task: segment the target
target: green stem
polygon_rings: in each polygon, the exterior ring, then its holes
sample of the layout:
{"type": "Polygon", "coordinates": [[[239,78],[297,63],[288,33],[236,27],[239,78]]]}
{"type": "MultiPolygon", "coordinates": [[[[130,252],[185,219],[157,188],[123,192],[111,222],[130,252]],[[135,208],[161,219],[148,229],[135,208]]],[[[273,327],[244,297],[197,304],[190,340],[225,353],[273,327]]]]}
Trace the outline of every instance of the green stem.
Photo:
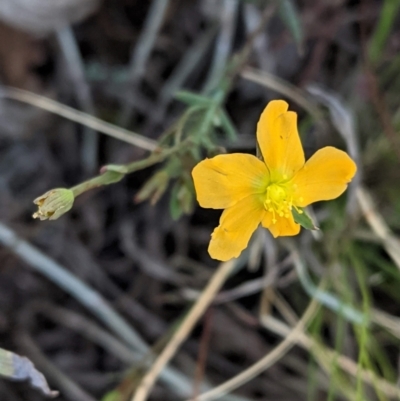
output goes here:
{"type": "Polygon", "coordinates": [[[124,176],[124,174],[112,171],[106,171],[106,172],[81,183],[71,188],[72,192],[73,191],[75,198],[85,192],[95,188],[117,182],[121,180],[124,176]]]}
{"type": "Polygon", "coordinates": [[[133,162],[125,165],[107,165],[102,168],[103,173],[79,184],[71,188],[75,197],[76,197],[92,189],[118,182],[123,179],[126,175],[146,168],[163,161],[168,157],[188,147],[190,141],[182,141],[179,145],[153,153],[147,158],[142,160],[133,162]]]}

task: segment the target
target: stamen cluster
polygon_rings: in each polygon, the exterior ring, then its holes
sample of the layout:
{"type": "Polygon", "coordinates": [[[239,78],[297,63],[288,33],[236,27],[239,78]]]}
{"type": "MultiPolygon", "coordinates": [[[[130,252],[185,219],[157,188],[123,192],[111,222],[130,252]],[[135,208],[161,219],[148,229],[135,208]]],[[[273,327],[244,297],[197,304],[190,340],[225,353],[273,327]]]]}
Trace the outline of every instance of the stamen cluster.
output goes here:
{"type": "Polygon", "coordinates": [[[272,222],[274,225],[277,221],[276,216],[288,218],[291,216],[291,212],[293,204],[293,196],[290,196],[288,189],[286,186],[274,183],[273,183],[267,187],[266,193],[266,197],[264,202],[264,206],[267,211],[273,214],[272,222]]]}

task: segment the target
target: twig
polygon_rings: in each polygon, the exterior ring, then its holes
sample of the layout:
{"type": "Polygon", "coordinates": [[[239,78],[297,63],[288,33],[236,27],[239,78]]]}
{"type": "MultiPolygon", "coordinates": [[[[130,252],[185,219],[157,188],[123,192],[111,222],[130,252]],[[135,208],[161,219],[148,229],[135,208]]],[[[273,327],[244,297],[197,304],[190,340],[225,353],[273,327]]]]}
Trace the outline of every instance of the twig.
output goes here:
{"type": "Polygon", "coordinates": [[[174,355],[180,346],[185,340],[203,313],[213,300],[216,294],[222,286],[232,271],[235,265],[235,260],[231,260],[220,265],[201,295],[171,339],[164,349],[155,361],[150,370],[148,371],[139,385],[137,390],[132,397],[132,401],[145,401],[147,398],[160,373],[174,355]]]}
{"type": "Polygon", "coordinates": [[[270,352],[252,366],[231,379],[209,391],[199,396],[196,400],[192,399],[187,401],[208,401],[217,399],[228,393],[233,391],[254,378],[263,372],[275,363],[295,345],[299,334],[303,332],[305,325],[306,327],[313,317],[318,307],[318,304],[316,300],[312,300],[307,309],[300,320],[292,330],[288,333],[282,342],[270,352]]]}
{"type": "Polygon", "coordinates": [[[121,128],[85,113],[77,110],[53,100],[37,94],[12,87],[0,86],[0,97],[11,99],[26,103],[58,115],[70,120],[81,124],[92,129],[115,138],[146,150],[153,151],[158,147],[157,142],[125,129],[121,128]]]}

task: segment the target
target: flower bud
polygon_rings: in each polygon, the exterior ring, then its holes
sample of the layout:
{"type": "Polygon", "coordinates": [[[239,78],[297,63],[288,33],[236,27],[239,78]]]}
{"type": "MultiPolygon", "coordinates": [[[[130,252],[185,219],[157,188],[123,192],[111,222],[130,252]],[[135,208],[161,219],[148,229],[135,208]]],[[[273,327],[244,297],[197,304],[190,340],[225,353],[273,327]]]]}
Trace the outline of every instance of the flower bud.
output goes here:
{"type": "Polygon", "coordinates": [[[33,214],[32,218],[38,218],[41,220],[56,220],[62,215],[67,212],[72,208],[74,201],[74,194],[72,190],[64,188],[57,188],[51,190],[47,192],[43,195],[37,198],[33,201],[38,207],[38,211],[33,214]]]}

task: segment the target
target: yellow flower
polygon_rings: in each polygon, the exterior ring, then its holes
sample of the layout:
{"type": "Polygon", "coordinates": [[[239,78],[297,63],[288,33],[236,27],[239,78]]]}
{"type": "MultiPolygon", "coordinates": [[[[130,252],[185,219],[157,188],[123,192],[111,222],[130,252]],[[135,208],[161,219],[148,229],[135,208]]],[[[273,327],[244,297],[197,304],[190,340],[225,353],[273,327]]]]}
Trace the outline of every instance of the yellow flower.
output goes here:
{"type": "Polygon", "coordinates": [[[212,234],[208,250],[211,257],[218,260],[225,261],[238,256],[247,245],[253,233],[260,224],[271,232],[274,237],[298,235],[301,226],[293,220],[292,210],[304,207],[318,201],[334,199],[343,193],[356,172],[356,165],[346,153],[333,147],[326,147],[317,151],[306,163],[302,146],[297,129],[297,113],[288,110],[288,104],[280,99],[269,103],[261,115],[257,128],[257,138],[264,162],[249,154],[240,154],[220,155],[202,161],[194,167],[192,174],[199,204],[204,208],[225,209],[220,218],[220,224],[212,234]]]}

